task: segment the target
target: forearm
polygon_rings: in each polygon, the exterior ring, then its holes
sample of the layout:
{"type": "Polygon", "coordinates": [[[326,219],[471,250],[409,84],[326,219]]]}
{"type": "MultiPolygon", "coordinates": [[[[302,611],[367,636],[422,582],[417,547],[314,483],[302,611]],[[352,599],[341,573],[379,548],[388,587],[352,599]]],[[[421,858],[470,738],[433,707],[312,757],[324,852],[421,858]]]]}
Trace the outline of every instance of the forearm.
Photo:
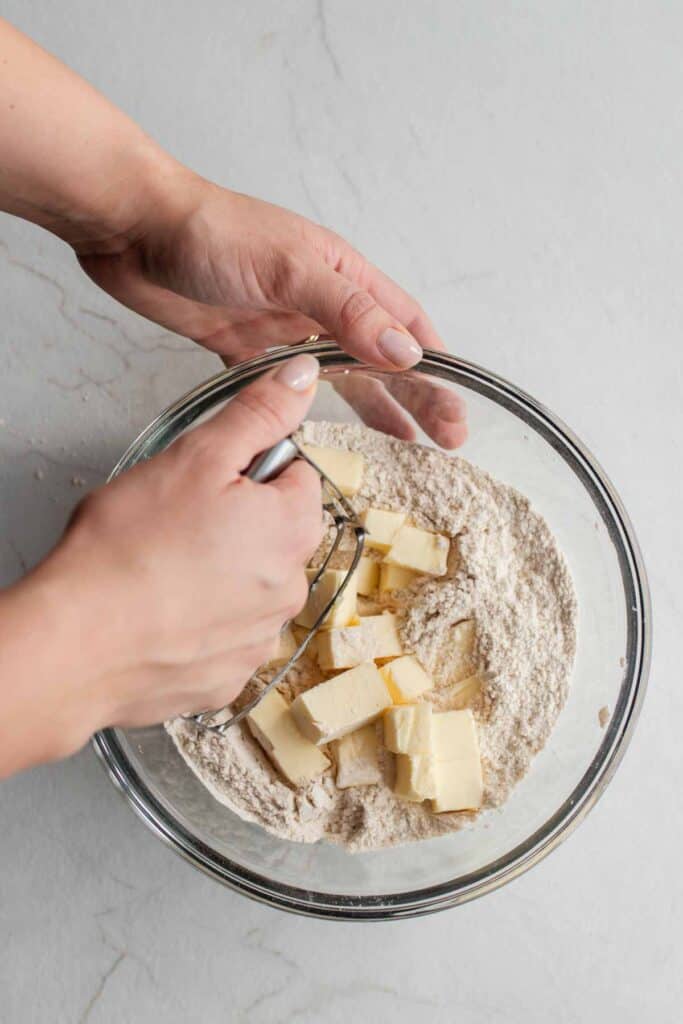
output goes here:
{"type": "Polygon", "coordinates": [[[176,163],[137,126],[83,79],[0,18],[0,208],[49,229],[81,251],[118,252],[144,230],[145,216],[165,186],[165,178],[178,172],[176,163]]]}
{"type": "Polygon", "coordinates": [[[58,575],[42,567],[17,584],[0,592],[0,779],[30,766],[69,755],[79,748],[93,731],[106,722],[109,712],[105,688],[99,686],[96,651],[97,631],[88,627],[89,615],[79,613],[67,582],[62,587],[58,575]]]}

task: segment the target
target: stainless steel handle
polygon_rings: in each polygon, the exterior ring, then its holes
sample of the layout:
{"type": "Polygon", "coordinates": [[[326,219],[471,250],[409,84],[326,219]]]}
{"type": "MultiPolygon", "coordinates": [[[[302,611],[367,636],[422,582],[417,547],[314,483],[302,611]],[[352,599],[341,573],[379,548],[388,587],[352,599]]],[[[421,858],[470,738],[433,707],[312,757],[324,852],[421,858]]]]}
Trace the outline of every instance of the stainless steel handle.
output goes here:
{"type": "Polygon", "coordinates": [[[243,475],[257,482],[265,483],[275,478],[289,466],[300,453],[298,447],[292,439],[287,437],[254,458],[243,475]]]}

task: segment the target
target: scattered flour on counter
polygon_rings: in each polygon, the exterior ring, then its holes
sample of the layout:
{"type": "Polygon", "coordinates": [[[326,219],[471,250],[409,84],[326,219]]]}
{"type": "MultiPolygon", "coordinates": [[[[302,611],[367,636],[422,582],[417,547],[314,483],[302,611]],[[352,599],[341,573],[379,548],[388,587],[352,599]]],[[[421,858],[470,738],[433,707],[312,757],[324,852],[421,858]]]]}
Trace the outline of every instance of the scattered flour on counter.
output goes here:
{"type": "MultiPolygon", "coordinates": [[[[576,601],[569,571],[548,527],[523,495],[464,460],[421,445],[396,440],[359,425],[308,422],[301,427],[304,442],[362,452],[365,462],[363,486],[352,502],[359,513],[369,505],[408,512],[417,525],[451,535],[448,575],[438,579],[423,577],[385,603],[398,613],[401,639],[435,678],[435,689],[426,695],[439,711],[449,708],[449,634],[456,623],[472,618],[476,628],[475,658],[486,685],[471,706],[476,717],[484,772],[484,809],[502,804],[547,740],[566,699],[576,643],[576,601]]],[[[178,717],[166,726],[183,758],[216,798],[242,817],[283,838],[308,843],[324,838],[353,850],[366,850],[443,834],[458,829],[475,817],[470,813],[433,814],[426,805],[407,803],[392,795],[392,756],[384,753],[382,784],[338,790],[332,769],[306,787],[295,791],[282,780],[246,727],[240,726],[220,737],[178,717]]],[[[323,678],[314,663],[304,658],[289,674],[283,691],[289,699],[323,678]]]]}

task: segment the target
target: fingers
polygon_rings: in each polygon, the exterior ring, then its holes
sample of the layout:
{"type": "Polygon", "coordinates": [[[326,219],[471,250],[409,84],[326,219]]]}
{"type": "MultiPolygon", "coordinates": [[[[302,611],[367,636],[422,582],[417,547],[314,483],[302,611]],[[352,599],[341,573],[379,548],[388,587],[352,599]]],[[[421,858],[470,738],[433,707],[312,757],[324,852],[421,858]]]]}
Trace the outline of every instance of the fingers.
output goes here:
{"type": "Polygon", "coordinates": [[[414,366],[423,355],[420,346],[397,318],[377,303],[370,292],[331,268],[321,259],[307,265],[292,280],[292,293],[289,298],[291,305],[322,325],[349,354],[362,361],[386,370],[398,370],[414,366]]]}
{"type": "Polygon", "coordinates": [[[467,436],[467,413],[465,401],[454,390],[434,382],[417,372],[401,375],[387,375],[381,380],[369,373],[357,371],[332,381],[334,388],[358,414],[366,425],[403,440],[415,440],[416,432],[412,422],[406,413],[410,413],[426,433],[441,447],[451,449],[463,444],[467,436]]]}
{"type": "Polygon", "coordinates": [[[385,386],[381,381],[363,373],[353,373],[332,381],[333,387],[358,414],[367,426],[400,439],[410,441],[415,440],[416,433],[413,424],[400,405],[388,392],[385,386]]]}
{"type": "Polygon", "coordinates": [[[259,379],[239,392],[216,416],[193,431],[193,445],[222,452],[229,465],[229,469],[236,475],[246,468],[254,457],[288,435],[298,427],[312,402],[319,371],[317,359],[302,353],[284,363],[273,372],[259,379]]]}
{"type": "Polygon", "coordinates": [[[287,523],[292,551],[301,565],[305,564],[317,548],[322,539],[323,525],[321,482],[317,472],[303,460],[298,459],[267,486],[277,490],[283,499],[284,506],[282,514],[287,523]]]}
{"type": "Polygon", "coordinates": [[[372,264],[365,264],[365,287],[381,306],[394,316],[403,324],[422,347],[445,351],[445,345],[427,315],[417,301],[405,291],[395,282],[372,264]]]}
{"type": "Polygon", "coordinates": [[[403,377],[385,378],[386,387],[402,406],[411,414],[430,437],[443,449],[452,449],[461,446],[467,438],[467,410],[465,400],[450,388],[434,382],[417,372],[403,377]]]}

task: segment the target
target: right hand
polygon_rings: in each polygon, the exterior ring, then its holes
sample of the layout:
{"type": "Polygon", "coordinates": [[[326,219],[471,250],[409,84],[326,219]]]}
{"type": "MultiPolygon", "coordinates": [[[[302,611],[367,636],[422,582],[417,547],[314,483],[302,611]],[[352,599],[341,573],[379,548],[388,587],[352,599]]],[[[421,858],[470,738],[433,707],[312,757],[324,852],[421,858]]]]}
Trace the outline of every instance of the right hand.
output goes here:
{"type": "Polygon", "coordinates": [[[67,719],[73,729],[70,746],[75,750],[95,729],[107,725],[142,726],[178,713],[220,707],[234,699],[255,669],[274,654],[281,625],[299,611],[308,596],[304,567],[322,537],[321,484],[313,468],[297,460],[271,483],[257,484],[241,475],[254,456],[293,431],[303,419],[314,393],[319,364],[309,355],[300,355],[242,391],[216,417],[186,434],[160,455],[136,466],[85,499],[77,511],[61,543],[38,573],[56,575],[62,599],[70,602],[76,618],[92,627],[81,634],[92,637],[93,650],[89,652],[92,677],[70,693],[67,719]]]}

